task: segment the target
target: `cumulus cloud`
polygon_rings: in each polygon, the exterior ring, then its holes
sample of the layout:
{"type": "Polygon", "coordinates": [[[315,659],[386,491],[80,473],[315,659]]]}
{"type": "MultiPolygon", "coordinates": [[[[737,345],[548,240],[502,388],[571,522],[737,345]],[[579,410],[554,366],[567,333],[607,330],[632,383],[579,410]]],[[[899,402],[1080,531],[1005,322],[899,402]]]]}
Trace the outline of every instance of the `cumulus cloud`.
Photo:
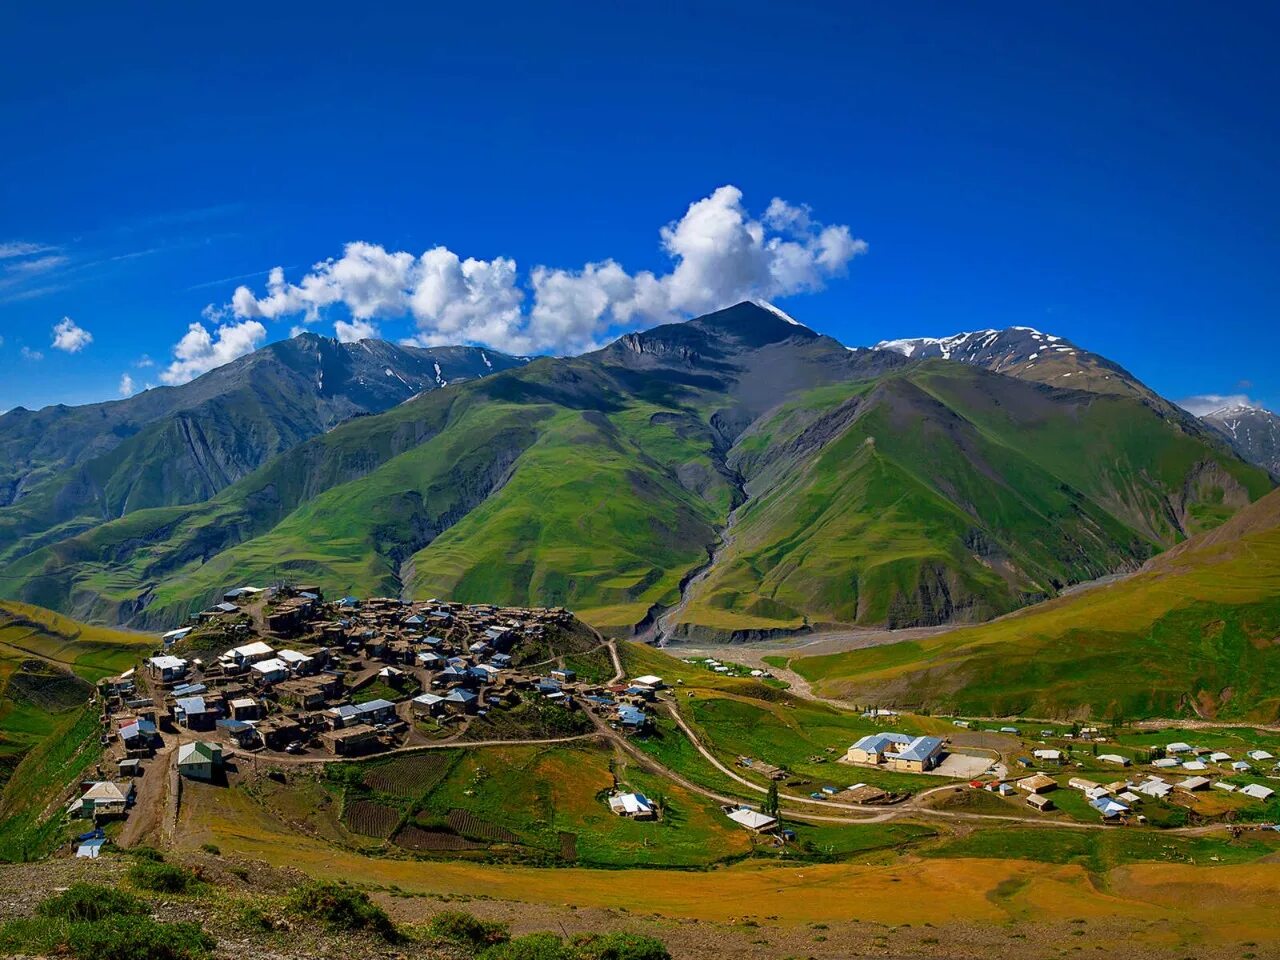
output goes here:
{"type": "Polygon", "coordinates": [[[1237,406],[1258,407],[1257,403],[1244,394],[1205,394],[1187,397],[1178,401],[1178,405],[1182,407],[1195,416],[1202,416],[1229,407],[1237,406]]]}
{"type": "Polygon", "coordinates": [[[92,334],[80,327],[70,317],[65,317],[52,328],[53,335],[52,346],[57,349],[70,353],[78,353],[94,340],[92,334]]]}
{"type": "Polygon", "coordinates": [[[200,322],[191,323],[187,332],[173,349],[174,360],[160,374],[161,382],[172,385],[181,384],[254,350],[265,340],[267,332],[263,324],[255,319],[220,325],[213,334],[200,322]]]}
{"type": "Polygon", "coordinates": [[[744,299],[781,297],[819,290],[868,248],[846,225],[826,225],[815,218],[810,208],[774,198],[760,217],[751,216],[737,187],[726,185],[690,205],[683,215],[660,229],[661,248],[673,263],[668,273],[630,272],[611,258],[572,269],[535,266],[523,280],[513,259],[467,259],[440,245],[417,256],[366,242],[348,243],[341,256],[318,263],[296,283],[287,281],[283,267],[271,270],[262,296],[246,286],[238,287],[226,308],[211,307],[205,318],[221,320],[228,311],[241,321],[292,318],[314,324],[329,307],[342,306],[351,318],[334,323],[340,339],[365,335],[377,318],[412,317],[418,330],[409,342],[427,346],[460,342],[479,343],[517,353],[577,351],[595,346],[604,335],[624,326],[667,321],[714,310],[744,299]]]}
{"type": "Polygon", "coordinates": [[[350,343],[365,339],[372,339],[378,336],[377,327],[369,321],[356,319],[350,322],[339,320],[334,323],[336,339],[344,343],[350,343]]]}
{"type": "Polygon", "coordinates": [[[128,372],[122,374],[119,385],[119,396],[126,398],[131,396],[136,392],[134,380],[128,372]]]}
{"type": "Polygon", "coordinates": [[[37,350],[34,350],[26,346],[22,346],[20,350],[20,354],[24,359],[32,361],[41,361],[44,357],[43,353],[37,350]]]}

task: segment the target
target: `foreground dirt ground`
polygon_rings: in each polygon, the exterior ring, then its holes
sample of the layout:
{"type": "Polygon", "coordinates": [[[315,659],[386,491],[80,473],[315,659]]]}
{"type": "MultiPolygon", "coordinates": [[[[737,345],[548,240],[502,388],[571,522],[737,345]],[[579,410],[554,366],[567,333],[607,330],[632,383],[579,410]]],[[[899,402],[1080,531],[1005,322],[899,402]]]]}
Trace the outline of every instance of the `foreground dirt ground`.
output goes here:
{"type": "MultiPolygon", "coordinates": [[[[676,959],[707,960],[729,956],[762,960],[803,957],[831,960],[850,957],[1046,960],[1065,956],[1125,957],[1129,960],[1215,960],[1280,957],[1280,933],[1274,922],[1280,864],[1265,863],[1242,867],[1141,866],[1112,871],[1103,890],[1078,868],[1048,867],[1021,862],[904,860],[888,864],[810,868],[746,867],[704,872],[537,870],[439,863],[389,863],[375,896],[399,923],[418,924],[442,909],[459,909],[509,923],[514,934],[545,930],[562,933],[624,929],[663,938],[676,959]]],[[[300,930],[264,935],[247,934],[234,920],[245,903],[283,892],[312,873],[366,881],[376,867],[336,858],[325,864],[305,859],[293,867],[277,868],[256,860],[193,853],[184,858],[210,881],[212,893],[200,898],[170,897],[158,901],[157,914],[168,919],[200,919],[219,940],[218,957],[433,957],[434,950],[421,944],[388,945],[300,930]]],[[[125,857],[91,861],[64,860],[0,867],[0,919],[31,913],[43,896],[78,879],[117,883],[124,873],[125,857]]]]}

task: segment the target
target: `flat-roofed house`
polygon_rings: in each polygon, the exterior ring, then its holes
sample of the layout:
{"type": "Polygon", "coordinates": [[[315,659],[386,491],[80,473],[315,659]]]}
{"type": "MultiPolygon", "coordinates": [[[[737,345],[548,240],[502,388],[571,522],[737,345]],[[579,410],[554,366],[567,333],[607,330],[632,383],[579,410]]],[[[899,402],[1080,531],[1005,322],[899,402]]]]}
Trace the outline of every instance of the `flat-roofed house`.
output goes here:
{"type": "Polygon", "coordinates": [[[347,727],[322,733],[320,738],[326,749],[332,754],[342,756],[356,755],[373,749],[378,743],[378,736],[373,727],[363,723],[358,723],[347,727]]]}
{"type": "Polygon", "coordinates": [[[149,673],[154,677],[165,682],[172,682],[182,679],[187,671],[188,661],[172,655],[163,655],[149,658],[147,664],[149,673]]]}
{"type": "Polygon", "coordinates": [[[262,641],[255,641],[233,648],[222,655],[219,659],[240,668],[271,658],[274,654],[274,648],[262,641]]]}
{"type": "Polygon", "coordinates": [[[285,681],[290,675],[289,668],[285,661],[274,657],[254,663],[250,668],[253,680],[260,685],[269,685],[285,681]]]}

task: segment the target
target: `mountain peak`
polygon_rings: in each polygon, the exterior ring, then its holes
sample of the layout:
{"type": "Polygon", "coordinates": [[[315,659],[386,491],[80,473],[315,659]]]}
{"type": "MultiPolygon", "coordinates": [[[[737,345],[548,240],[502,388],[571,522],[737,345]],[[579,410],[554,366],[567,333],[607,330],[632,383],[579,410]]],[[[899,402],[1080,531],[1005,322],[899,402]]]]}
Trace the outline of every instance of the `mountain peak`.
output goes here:
{"type": "Polygon", "coordinates": [[[1003,353],[1012,362],[1031,358],[1045,350],[1062,353],[1077,353],[1077,348],[1064,338],[1025,326],[1013,326],[1000,330],[991,328],[958,333],[941,338],[927,337],[906,338],[882,341],[875,345],[876,349],[891,350],[913,359],[937,357],[987,364],[987,358],[1003,353]]]}

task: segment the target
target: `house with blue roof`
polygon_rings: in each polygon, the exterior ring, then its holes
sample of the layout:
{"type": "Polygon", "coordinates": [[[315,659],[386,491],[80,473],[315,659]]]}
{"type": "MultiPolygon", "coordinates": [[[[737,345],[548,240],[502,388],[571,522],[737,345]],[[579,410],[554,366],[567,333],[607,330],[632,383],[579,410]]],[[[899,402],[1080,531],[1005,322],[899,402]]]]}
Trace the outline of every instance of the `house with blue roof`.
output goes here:
{"type": "Polygon", "coordinates": [[[173,708],[173,718],[176,725],[189,729],[196,730],[212,729],[220,712],[212,705],[207,703],[202,695],[176,699],[173,708]]]}
{"type": "Polygon", "coordinates": [[[446,708],[455,713],[472,713],[477,709],[478,695],[473,691],[457,687],[444,697],[444,701],[446,708]]]}
{"type": "Polygon", "coordinates": [[[933,769],[941,762],[944,752],[942,739],[931,736],[913,736],[891,731],[865,735],[849,748],[845,758],[847,762],[870,766],[881,766],[898,771],[922,773],[933,769]]]}

